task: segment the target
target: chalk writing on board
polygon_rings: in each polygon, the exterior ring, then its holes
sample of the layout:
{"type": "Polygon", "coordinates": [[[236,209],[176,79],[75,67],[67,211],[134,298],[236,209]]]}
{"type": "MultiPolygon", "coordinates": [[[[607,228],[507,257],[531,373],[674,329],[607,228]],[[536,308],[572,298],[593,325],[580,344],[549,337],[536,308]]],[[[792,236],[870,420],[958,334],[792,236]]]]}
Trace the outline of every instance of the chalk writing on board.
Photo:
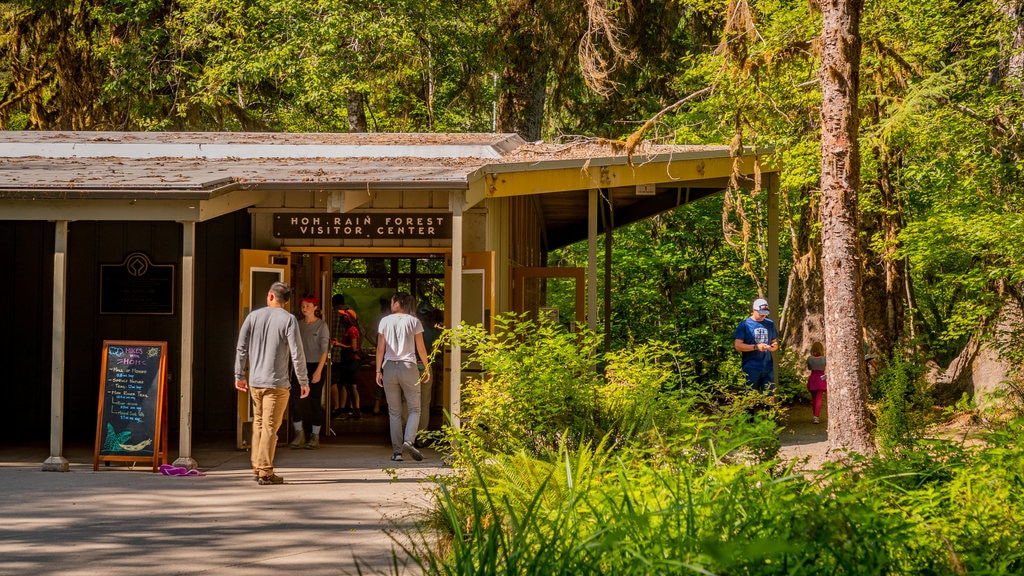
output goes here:
{"type": "Polygon", "coordinates": [[[152,471],[156,472],[159,464],[167,461],[167,419],[166,384],[167,343],[151,341],[104,341],[93,469],[97,470],[101,461],[108,465],[112,462],[152,462],[152,471]]]}
{"type": "Polygon", "coordinates": [[[107,347],[106,370],[104,377],[104,401],[103,420],[105,427],[101,450],[103,454],[128,454],[151,455],[154,435],[156,431],[153,426],[156,409],[156,399],[159,382],[159,365],[161,350],[160,346],[117,346],[111,345],[107,347]]]}

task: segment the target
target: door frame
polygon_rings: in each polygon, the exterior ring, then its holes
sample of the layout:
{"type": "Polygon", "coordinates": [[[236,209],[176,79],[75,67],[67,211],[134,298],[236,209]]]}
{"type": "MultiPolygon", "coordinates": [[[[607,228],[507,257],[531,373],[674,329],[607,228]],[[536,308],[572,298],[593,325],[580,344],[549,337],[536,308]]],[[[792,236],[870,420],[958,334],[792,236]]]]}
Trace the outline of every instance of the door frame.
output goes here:
{"type": "MultiPolygon", "coordinates": [[[[522,313],[527,312],[526,305],[526,279],[541,279],[558,278],[574,280],[575,308],[575,323],[573,327],[574,332],[580,326],[586,326],[585,309],[585,289],[586,285],[585,278],[586,269],[579,267],[520,267],[512,269],[513,286],[512,295],[512,310],[516,313],[522,313]]],[[[537,309],[528,311],[538,313],[537,309]]]]}
{"type": "MultiPolygon", "coordinates": [[[[240,260],[239,285],[240,286],[238,323],[240,328],[246,317],[251,311],[266,306],[256,306],[253,300],[253,287],[255,274],[265,274],[277,276],[274,281],[282,281],[290,284],[291,266],[291,257],[287,252],[263,250],[242,249],[239,256],[240,260]]],[[[251,438],[252,413],[249,392],[237,391],[236,428],[236,448],[241,449],[246,448],[251,438]],[[247,424],[250,430],[246,430],[247,424]]]]}

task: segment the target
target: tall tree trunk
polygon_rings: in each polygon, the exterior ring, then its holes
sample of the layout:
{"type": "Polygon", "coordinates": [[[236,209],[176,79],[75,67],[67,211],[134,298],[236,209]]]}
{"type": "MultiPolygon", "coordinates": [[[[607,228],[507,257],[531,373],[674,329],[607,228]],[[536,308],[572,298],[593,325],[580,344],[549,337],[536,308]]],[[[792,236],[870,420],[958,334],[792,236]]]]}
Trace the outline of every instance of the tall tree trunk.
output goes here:
{"type": "Polygon", "coordinates": [[[821,0],[823,23],[821,42],[822,58],[819,76],[822,93],[822,167],[821,176],[822,198],[822,252],[823,296],[827,366],[830,453],[840,459],[846,451],[868,454],[874,453],[869,427],[865,362],[861,349],[861,329],[863,322],[861,259],[858,238],[858,193],[860,185],[859,123],[858,100],[861,45],[859,34],[859,22],[863,7],[863,0],[821,0]]]}
{"type": "Polygon", "coordinates": [[[523,0],[518,2],[511,2],[501,13],[497,33],[504,48],[505,64],[501,73],[496,114],[496,130],[503,133],[516,132],[527,141],[540,140],[543,123],[548,73],[551,65],[551,47],[545,37],[544,23],[540,18],[544,13],[543,0],[523,0]]]}
{"type": "Polygon", "coordinates": [[[501,82],[502,89],[498,100],[496,120],[496,131],[502,133],[517,133],[527,141],[541,140],[546,92],[546,80],[548,65],[534,57],[528,56],[516,60],[526,60],[521,68],[506,68],[502,71],[501,82]]]}
{"type": "Polygon", "coordinates": [[[870,240],[878,235],[883,242],[883,252],[877,253],[867,243],[860,245],[863,262],[864,339],[873,355],[885,361],[890,355],[904,328],[907,306],[906,284],[907,280],[904,260],[893,257],[897,246],[896,239],[902,224],[893,180],[895,168],[899,161],[899,151],[877,147],[872,151],[876,155],[878,166],[878,178],[872,184],[873,191],[877,196],[878,210],[861,215],[860,229],[863,239],[870,240]]]}
{"type": "Polygon", "coordinates": [[[347,97],[347,111],[348,131],[354,133],[364,133],[368,131],[365,110],[364,98],[362,93],[357,91],[350,91],[347,97]]]}
{"type": "MultiPolygon", "coordinates": [[[[1024,0],[996,0],[996,8],[1011,25],[1010,38],[1002,40],[1000,52],[1005,56],[1006,73],[1008,77],[1019,82],[1024,76],[1024,27],[1024,0]]],[[[1024,94],[1024,81],[1016,87],[1020,92],[1024,94]]]]}
{"type": "Polygon", "coordinates": [[[820,198],[807,191],[803,192],[810,197],[803,207],[793,242],[794,261],[790,272],[788,288],[786,292],[785,319],[781,327],[780,341],[785,342],[788,350],[795,352],[798,358],[806,358],[814,341],[825,343],[821,263],[821,241],[819,224],[820,208],[820,198]]]}
{"type": "Polygon", "coordinates": [[[93,112],[94,103],[100,100],[101,84],[94,60],[93,51],[93,34],[97,27],[97,23],[90,12],[86,3],[73,4],[66,9],[57,13],[58,26],[61,33],[55,47],[55,68],[57,79],[57,109],[59,113],[53,128],[61,130],[83,130],[92,128],[94,123],[93,112]]]}

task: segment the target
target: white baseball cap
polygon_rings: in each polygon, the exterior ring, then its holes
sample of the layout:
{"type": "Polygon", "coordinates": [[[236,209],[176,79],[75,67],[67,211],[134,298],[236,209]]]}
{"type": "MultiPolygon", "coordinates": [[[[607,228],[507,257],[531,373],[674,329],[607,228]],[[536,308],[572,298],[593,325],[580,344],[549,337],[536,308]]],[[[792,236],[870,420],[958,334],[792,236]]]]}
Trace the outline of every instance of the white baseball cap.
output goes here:
{"type": "Polygon", "coordinates": [[[754,300],[752,304],[752,310],[757,312],[763,316],[769,316],[769,306],[767,300],[759,298],[754,300]]]}

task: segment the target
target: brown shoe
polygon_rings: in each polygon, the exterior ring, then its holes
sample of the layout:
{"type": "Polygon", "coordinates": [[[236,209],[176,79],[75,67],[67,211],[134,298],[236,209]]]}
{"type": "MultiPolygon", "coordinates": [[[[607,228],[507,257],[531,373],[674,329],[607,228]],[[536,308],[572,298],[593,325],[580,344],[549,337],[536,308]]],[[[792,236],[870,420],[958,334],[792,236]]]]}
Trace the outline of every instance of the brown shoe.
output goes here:
{"type": "Polygon", "coordinates": [[[258,485],[274,485],[283,484],[284,482],[283,478],[273,473],[266,476],[260,476],[258,479],[258,485]]]}
{"type": "Polygon", "coordinates": [[[320,448],[319,433],[313,433],[309,435],[309,439],[305,446],[305,449],[310,450],[315,450],[320,448]]]}

